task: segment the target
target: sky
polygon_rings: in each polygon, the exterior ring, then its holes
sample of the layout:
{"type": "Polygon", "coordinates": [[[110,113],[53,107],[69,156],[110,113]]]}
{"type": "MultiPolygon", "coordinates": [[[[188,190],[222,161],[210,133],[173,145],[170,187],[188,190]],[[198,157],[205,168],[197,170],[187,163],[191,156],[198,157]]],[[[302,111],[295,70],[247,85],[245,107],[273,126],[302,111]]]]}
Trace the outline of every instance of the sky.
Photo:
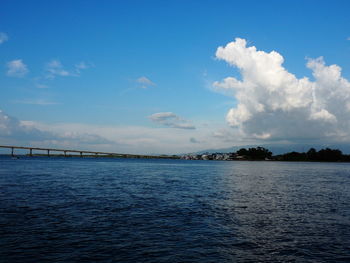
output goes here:
{"type": "Polygon", "coordinates": [[[306,143],[315,145],[350,144],[350,30],[350,1],[267,1],[151,1],[31,1],[3,0],[0,4],[0,145],[36,146],[88,150],[97,150],[122,153],[175,154],[236,146],[276,144],[289,145],[306,143]]]}

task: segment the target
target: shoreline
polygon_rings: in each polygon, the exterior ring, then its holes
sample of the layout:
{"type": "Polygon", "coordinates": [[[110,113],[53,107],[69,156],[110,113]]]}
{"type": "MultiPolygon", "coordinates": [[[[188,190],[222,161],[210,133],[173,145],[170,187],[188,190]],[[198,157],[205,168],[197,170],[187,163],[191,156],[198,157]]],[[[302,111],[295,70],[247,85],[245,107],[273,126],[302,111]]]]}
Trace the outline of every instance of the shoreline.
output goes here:
{"type": "Polygon", "coordinates": [[[85,155],[82,156],[78,155],[65,155],[67,156],[56,154],[50,154],[50,156],[43,154],[34,154],[31,156],[27,154],[21,154],[13,156],[10,154],[0,154],[0,158],[19,159],[24,157],[29,158],[35,157],[52,158],[60,158],[64,159],[69,158],[95,159],[102,159],[106,158],[111,159],[166,159],[173,160],[196,161],[209,161],[232,162],[284,162],[303,163],[307,162],[308,163],[350,163],[350,161],[345,161],[340,160],[336,161],[332,161],[310,160],[280,160],[272,159],[268,160],[254,159],[243,159],[221,160],[217,160],[189,159],[185,159],[180,156],[162,156],[164,155],[156,156],[144,155],[122,154],[117,156],[115,155],[108,156],[104,155],[103,156],[85,155]]]}

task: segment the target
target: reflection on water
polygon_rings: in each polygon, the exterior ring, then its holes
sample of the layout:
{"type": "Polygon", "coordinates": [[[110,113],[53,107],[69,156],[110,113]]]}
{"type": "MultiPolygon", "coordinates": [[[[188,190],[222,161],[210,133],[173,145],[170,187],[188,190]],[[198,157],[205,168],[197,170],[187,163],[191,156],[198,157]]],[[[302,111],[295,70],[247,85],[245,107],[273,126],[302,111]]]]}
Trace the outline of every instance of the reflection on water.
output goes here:
{"type": "Polygon", "coordinates": [[[128,160],[35,158],[18,160],[0,159],[0,258],[6,262],[63,262],[72,261],[101,262],[300,262],[345,262],[350,260],[350,193],[350,164],[310,163],[186,161],[178,160],[128,160]]]}

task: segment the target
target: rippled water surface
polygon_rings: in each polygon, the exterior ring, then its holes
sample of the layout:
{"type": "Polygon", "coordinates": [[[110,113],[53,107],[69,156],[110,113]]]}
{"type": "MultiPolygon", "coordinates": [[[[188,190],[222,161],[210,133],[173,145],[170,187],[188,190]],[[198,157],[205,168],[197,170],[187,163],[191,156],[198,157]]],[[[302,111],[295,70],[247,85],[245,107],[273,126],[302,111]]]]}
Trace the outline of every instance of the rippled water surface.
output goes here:
{"type": "Polygon", "coordinates": [[[236,162],[122,159],[118,160],[67,158],[22,158],[18,160],[2,158],[0,162],[0,262],[205,262],[350,262],[350,164],[332,163],[236,162]]]}

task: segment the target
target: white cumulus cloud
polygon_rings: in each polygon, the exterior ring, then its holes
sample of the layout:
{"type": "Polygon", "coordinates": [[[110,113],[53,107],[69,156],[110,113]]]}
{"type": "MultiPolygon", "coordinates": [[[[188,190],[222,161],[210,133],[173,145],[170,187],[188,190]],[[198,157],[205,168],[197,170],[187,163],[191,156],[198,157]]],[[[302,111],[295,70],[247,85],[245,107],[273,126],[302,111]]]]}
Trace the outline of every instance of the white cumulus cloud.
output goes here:
{"type": "Polygon", "coordinates": [[[171,112],[160,112],[158,113],[152,114],[152,115],[148,117],[154,122],[173,128],[186,129],[195,129],[195,127],[192,123],[187,120],[186,120],[171,112]]]}
{"type": "Polygon", "coordinates": [[[4,42],[8,41],[8,35],[6,33],[0,32],[0,44],[4,43],[4,42]]]}
{"type": "Polygon", "coordinates": [[[227,94],[233,94],[237,102],[236,106],[228,111],[226,118],[231,127],[236,127],[247,137],[265,140],[318,140],[322,139],[333,140],[350,140],[350,82],[341,76],[341,68],[336,65],[326,65],[323,58],[309,59],[306,66],[312,71],[314,82],[306,77],[298,78],[283,67],[284,57],[276,51],[267,52],[258,50],[255,46],[248,46],[245,39],[236,38],[235,41],[229,43],[223,47],[219,47],[216,52],[216,57],[239,69],[241,76],[241,80],[232,77],[228,77],[213,84],[216,89],[227,94]]]}
{"type": "Polygon", "coordinates": [[[26,75],[29,71],[26,64],[25,65],[21,59],[17,59],[15,60],[10,61],[5,65],[7,66],[7,70],[6,74],[11,77],[22,77],[26,75]]]}

